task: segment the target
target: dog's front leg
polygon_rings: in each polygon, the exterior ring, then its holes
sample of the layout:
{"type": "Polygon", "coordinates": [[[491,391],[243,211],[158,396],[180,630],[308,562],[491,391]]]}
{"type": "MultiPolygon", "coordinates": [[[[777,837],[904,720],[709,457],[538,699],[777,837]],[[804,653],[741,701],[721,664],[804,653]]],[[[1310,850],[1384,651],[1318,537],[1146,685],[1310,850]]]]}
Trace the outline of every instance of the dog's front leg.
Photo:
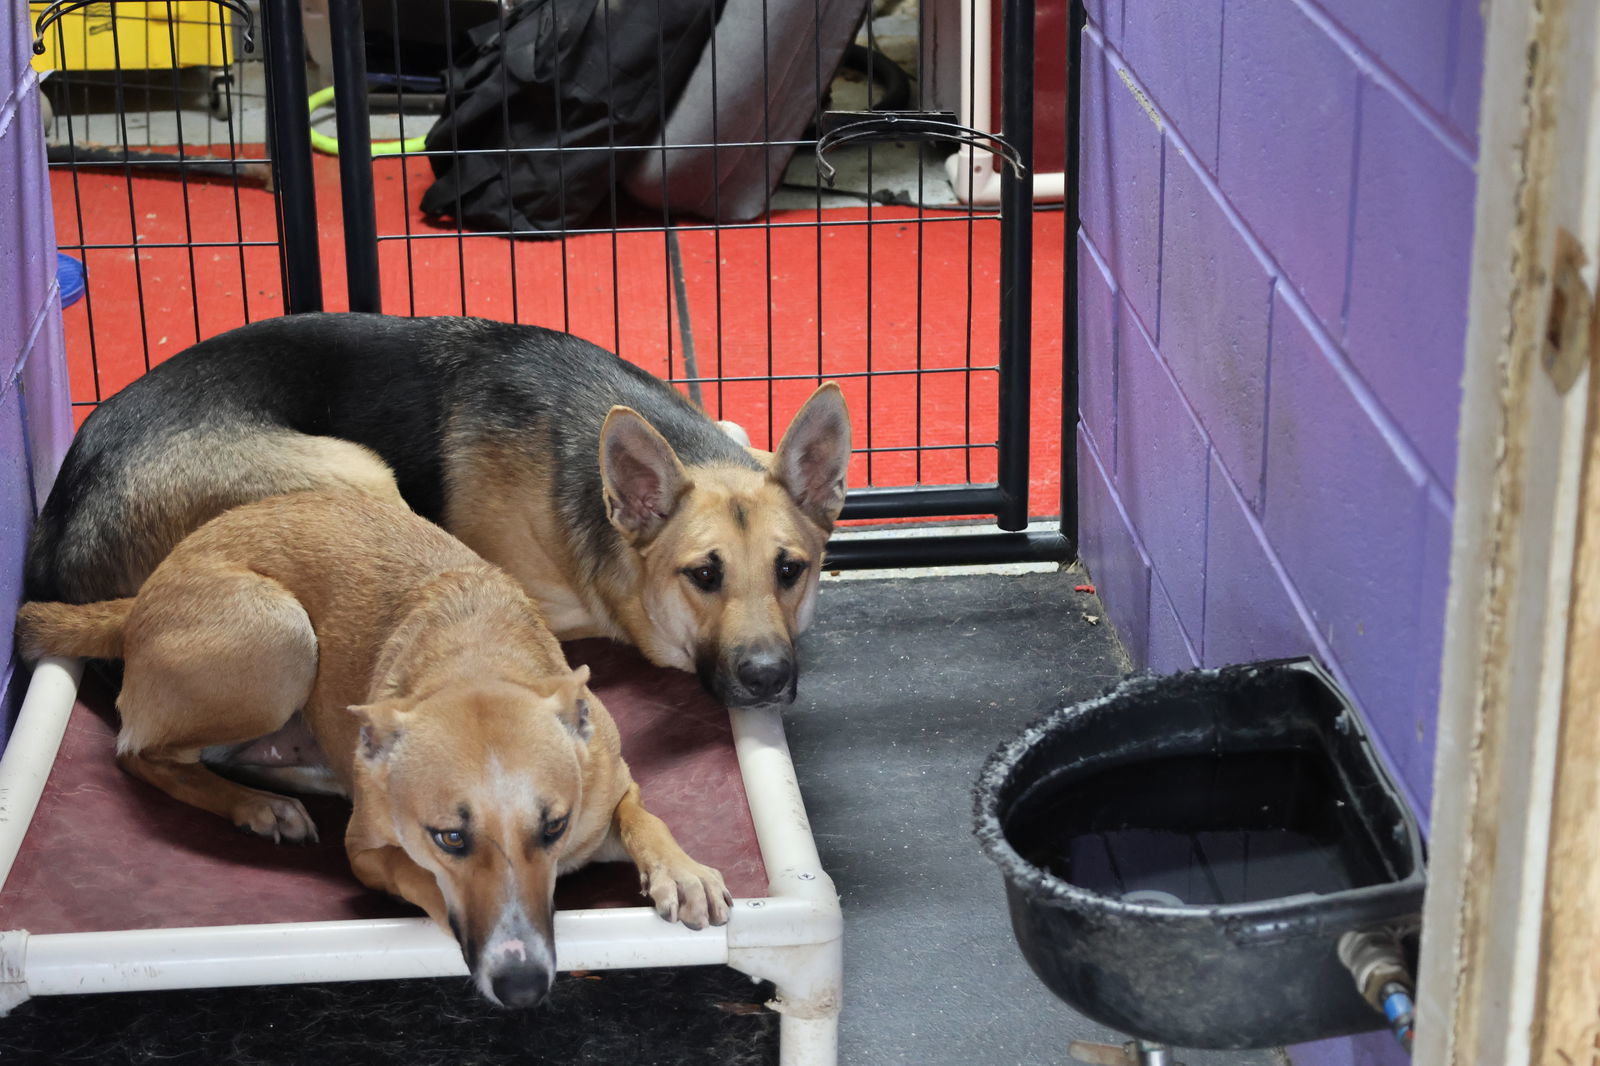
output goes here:
{"type": "Polygon", "coordinates": [[[680,921],[691,929],[701,929],[707,924],[721,926],[728,922],[732,899],[719,872],[694,860],[681,848],[664,822],[644,807],[637,784],[631,784],[613,812],[612,834],[639,870],[642,891],[651,898],[659,915],[669,921],[680,921]]]}
{"type": "Polygon", "coordinates": [[[386,845],[349,851],[349,860],[355,876],[366,886],[401,898],[422,908],[434,922],[444,929],[450,929],[448,909],[433,874],[415,863],[400,846],[386,845]]]}

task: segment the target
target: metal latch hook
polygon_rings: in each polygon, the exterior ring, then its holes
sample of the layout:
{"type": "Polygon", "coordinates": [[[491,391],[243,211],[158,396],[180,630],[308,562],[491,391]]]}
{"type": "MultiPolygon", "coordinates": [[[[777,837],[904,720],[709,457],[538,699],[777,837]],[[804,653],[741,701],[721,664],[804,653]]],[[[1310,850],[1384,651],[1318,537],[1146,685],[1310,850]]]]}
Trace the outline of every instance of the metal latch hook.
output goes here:
{"type": "MultiPolygon", "coordinates": [[[[930,118],[928,112],[887,112],[883,113],[858,113],[868,116],[837,124],[818,138],[815,149],[818,172],[829,187],[833,186],[836,170],[823,156],[832,149],[851,144],[866,142],[925,140],[952,142],[986,150],[1003,160],[1018,178],[1027,177],[1028,169],[1017,149],[1001,136],[941,118],[930,118]]],[[[833,119],[854,118],[851,113],[830,112],[828,117],[833,119]]]]}

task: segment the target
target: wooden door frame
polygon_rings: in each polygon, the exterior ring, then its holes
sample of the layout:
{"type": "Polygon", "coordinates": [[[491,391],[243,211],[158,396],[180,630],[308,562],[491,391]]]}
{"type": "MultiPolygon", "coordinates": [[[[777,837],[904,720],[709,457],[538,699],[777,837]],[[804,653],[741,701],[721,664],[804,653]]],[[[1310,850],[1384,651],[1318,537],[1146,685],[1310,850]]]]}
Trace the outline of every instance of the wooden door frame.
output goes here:
{"type": "Polygon", "coordinates": [[[1486,55],[1469,322],[1434,790],[1430,874],[1420,961],[1416,1061],[1427,1066],[1600,1066],[1600,686],[1600,317],[1593,308],[1600,235],[1600,0],[1486,0],[1486,55]]]}

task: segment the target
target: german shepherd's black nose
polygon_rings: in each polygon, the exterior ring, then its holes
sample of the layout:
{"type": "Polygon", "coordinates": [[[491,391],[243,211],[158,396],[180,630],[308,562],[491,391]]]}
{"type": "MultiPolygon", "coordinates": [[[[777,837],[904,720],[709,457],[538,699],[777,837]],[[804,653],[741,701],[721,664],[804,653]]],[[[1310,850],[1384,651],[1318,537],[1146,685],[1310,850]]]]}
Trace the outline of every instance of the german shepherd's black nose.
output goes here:
{"type": "Polygon", "coordinates": [[[791,657],[779,650],[756,651],[738,663],[736,674],[747,703],[761,703],[769,701],[778,696],[790,687],[794,672],[794,665],[791,657]]]}
{"type": "Polygon", "coordinates": [[[795,696],[798,668],[792,647],[779,643],[763,646],[735,646],[720,657],[711,649],[697,661],[697,671],[705,688],[729,708],[740,708],[792,702],[795,696]]]}
{"type": "Polygon", "coordinates": [[[510,1008],[522,1008],[536,1006],[545,999],[552,985],[552,973],[541,967],[519,967],[506,970],[493,976],[491,984],[495,997],[501,1005],[510,1008]]]}

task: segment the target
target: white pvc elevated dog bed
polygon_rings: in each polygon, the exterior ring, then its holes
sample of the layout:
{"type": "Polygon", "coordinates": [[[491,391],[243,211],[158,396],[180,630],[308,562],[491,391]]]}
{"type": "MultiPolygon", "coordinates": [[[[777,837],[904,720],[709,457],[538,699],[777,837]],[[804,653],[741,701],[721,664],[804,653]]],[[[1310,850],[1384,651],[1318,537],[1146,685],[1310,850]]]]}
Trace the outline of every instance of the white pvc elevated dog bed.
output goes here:
{"type": "MultiPolygon", "coordinates": [[[[341,842],[341,805],[308,802],[326,843],[293,849],[242,836],[222,820],[187,807],[120,772],[115,765],[109,699],[79,690],[81,663],[49,658],[38,664],[0,767],[0,931],[0,1010],[0,1014],[33,996],[462,975],[467,972],[456,941],[405,904],[363,889],[348,870],[341,842]]],[[[652,668],[630,650],[591,640],[568,646],[573,659],[591,664],[594,689],[619,723],[625,755],[651,809],[663,817],[690,854],[722,871],[736,900],[728,925],[696,932],[664,921],[638,901],[636,875],[624,864],[595,865],[561,880],[557,888],[556,952],[561,971],[725,964],[776,985],[782,1066],[834,1066],[841,990],[841,918],[834,886],[821,868],[777,711],[723,711],[685,674],[652,668]]]]}

